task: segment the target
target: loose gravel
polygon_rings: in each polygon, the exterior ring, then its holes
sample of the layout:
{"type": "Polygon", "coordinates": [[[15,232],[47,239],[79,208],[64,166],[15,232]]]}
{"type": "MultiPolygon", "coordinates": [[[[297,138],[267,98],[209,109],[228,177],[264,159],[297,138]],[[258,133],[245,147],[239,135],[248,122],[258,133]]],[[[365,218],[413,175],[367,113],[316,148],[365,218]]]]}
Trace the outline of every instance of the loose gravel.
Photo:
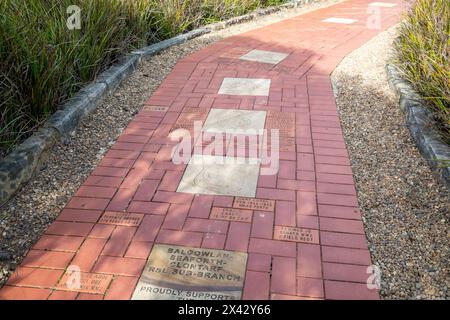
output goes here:
{"type": "Polygon", "coordinates": [[[70,141],[66,144],[60,143],[53,147],[46,165],[14,198],[0,209],[0,287],[2,287],[28,251],[52,222],[79,187],[86,179],[108,149],[142,106],[172,69],[178,60],[191,53],[199,50],[220,39],[254,29],[320,8],[340,2],[335,0],[329,0],[311,4],[298,8],[283,10],[270,15],[261,17],[257,20],[232,26],[226,28],[192,40],[184,44],[169,49],[143,63],[134,74],[129,77],[112,95],[106,98],[90,116],[84,119],[70,141]]]}
{"type": "Polygon", "coordinates": [[[449,191],[433,177],[432,173],[415,146],[405,125],[405,115],[399,110],[398,99],[388,85],[385,67],[392,51],[392,42],[396,35],[396,26],[380,34],[365,45],[347,56],[333,73],[333,80],[337,86],[337,103],[351,160],[370,249],[374,263],[381,269],[381,297],[387,299],[450,299],[449,264],[450,260],[449,221],[449,191]]]}

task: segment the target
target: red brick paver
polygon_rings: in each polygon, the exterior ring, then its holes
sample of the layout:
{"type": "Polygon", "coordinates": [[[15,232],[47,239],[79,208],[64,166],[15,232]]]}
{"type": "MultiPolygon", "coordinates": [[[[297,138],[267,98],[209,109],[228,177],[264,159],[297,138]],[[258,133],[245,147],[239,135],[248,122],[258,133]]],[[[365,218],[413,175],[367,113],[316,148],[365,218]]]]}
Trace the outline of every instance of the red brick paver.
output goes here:
{"type": "Polygon", "coordinates": [[[26,257],[21,265],[0,292],[0,299],[130,299],[153,245],[159,243],[248,252],[248,259],[243,299],[378,299],[378,292],[367,288],[367,267],[372,264],[366,241],[348,155],[334,98],[330,75],[342,58],[377,34],[398,22],[405,5],[399,0],[389,0],[397,3],[397,7],[369,9],[369,0],[351,0],[220,41],[181,60],[126,129],[100,163],[26,257]],[[176,128],[192,129],[194,120],[204,120],[212,107],[268,111],[267,127],[278,126],[271,116],[277,112],[285,117],[286,126],[280,129],[280,169],[276,175],[259,177],[255,198],[266,200],[266,205],[252,211],[250,217],[243,221],[216,219],[212,211],[235,208],[236,212],[249,209],[230,196],[195,195],[175,192],[187,165],[172,163],[172,150],[175,143],[167,136],[176,128]],[[82,272],[112,276],[111,282],[104,292],[88,293],[56,290],[66,268],[77,265],[82,272]],[[241,96],[219,95],[218,90],[225,77],[256,78],[272,79],[269,96],[241,96]],[[239,60],[239,57],[254,49],[274,51],[290,55],[277,65],[239,60]],[[312,231],[314,243],[275,240],[276,226],[312,231]],[[326,23],[321,21],[331,17],[357,19],[353,24],[326,23]]]}

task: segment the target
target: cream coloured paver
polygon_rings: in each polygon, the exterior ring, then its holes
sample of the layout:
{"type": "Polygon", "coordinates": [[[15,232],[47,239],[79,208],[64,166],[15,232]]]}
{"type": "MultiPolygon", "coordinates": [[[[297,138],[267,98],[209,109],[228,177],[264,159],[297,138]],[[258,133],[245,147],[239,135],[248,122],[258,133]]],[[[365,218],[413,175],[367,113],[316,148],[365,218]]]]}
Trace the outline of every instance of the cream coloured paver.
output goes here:
{"type": "Polygon", "coordinates": [[[177,192],[181,192],[195,194],[224,195],[232,196],[255,197],[260,165],[259,159],[247,159],[236,157],[227,157],[203,155],[194,155],[191,159],[189,163],[182,179],[178,187],[177,192]],[[239,179],[239,177],[245,177],[245,179],[239,179]]]}
{"type": "Polygon", "coordinates": [[[243,60],[258,62],[272,64],[277,64],[285,59],[288,55],[289,54],[278,52],[259,50],[253,50],[239,58],[243,60]]]}
{"type": "Polygon", "coordinates": [[[271,79],[261,79],[239,78],[225,78],[219,90],[219,94],[236,95],[262,96],[268,96],[270,88],[271,83],[271,79]]]}
{"type": "Polygon", "coordinates": [[[203,131],[210,132],[224,132],[232,130],[237,133],[246,131],[251,132],[251,130],[255,130],[255,134],[260,130],[264,129],[266,115],[266,111],[233,110],[235,109],[211,109],[207,119],[203,127],[203,131]]]}

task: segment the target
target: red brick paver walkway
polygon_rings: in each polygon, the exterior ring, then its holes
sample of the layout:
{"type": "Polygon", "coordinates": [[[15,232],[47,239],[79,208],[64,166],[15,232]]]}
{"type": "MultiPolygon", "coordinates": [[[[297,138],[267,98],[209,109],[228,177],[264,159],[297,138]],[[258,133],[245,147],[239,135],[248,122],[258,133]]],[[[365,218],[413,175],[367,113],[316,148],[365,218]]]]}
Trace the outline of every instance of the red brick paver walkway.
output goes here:
{"type": "Polygon", "coordinates": [[[378,291],[366,288],[367,268],[371,263],[351,170],[329,75],[345,55],[357,48],[382,31],[400,21],[399,13],[406,8],[401,0],[388,0],[397,6],[390,8],[369,7],[371,0],[348,1],[220,41],[181,60],[146,104],[161,108],[144,108],[134,119],[57,218],[31,250],[15,273],[0,291],[0,299],[130,299],[153,245],[158,243],[249,252],[243,299],[378,299],[378,291]],[[214,220],[209,217],[214,207],[224,208],[236,206],[235,198],[227,196],[195,195],[175,192],[186,167],[172,163],[170,153],[173,143],[167,136],[174,128],[188,126],[192,119],[205,119],[199,110],[208,110],[212,107],[283,112],[295,120],[295,138],[281,137],[280,169],[277,175],[259,177],[256,198],[275,201],[268,211],[254,211],[249,222],[214,220]],[[270,96],[231,96],[217,94],[225,77],[271,79],[270,96]],[[74,265],[95,277],[100,285],[88,292],[76,292],[57,290],[65,269],[74,265]],[[274,229],[280,225],[316,230],[318,244],[274,240],[274,229]],[[288,57],[277,65],[239,60],[238,57],[254,49],[288,53],[288,57]],[[321,21],[331,17],[357,19],[353,24],[326,23],[321,21]],[[121,212],[131,213],[125,223],[114,223],[113,218],[121,212]]]}

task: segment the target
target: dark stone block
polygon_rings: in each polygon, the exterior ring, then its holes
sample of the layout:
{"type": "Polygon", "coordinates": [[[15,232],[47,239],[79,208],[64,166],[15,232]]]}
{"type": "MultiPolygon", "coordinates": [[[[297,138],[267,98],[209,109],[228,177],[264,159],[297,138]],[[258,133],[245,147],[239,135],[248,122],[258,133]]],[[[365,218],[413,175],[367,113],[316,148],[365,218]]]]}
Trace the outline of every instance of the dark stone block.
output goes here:
{"type": "Polygon", "coordinates": [[[46,160],[48,150],[54,145],[58,138],[58,134],[57,131],[51,128],[41,128],[36,133],[26,140],[0,162],[0,190],[2,190],[0,197],[0,206],[4,203],[23,185],[31,178],[35,171],[39,169],[42,164],[46,160]]]}
{"type": "Polygon", "coordinates": [[[436,130],[436,126],[433,115],[429,108],[425,106],[419,94],[415,92],[410,83],[402,79],[400,74],[395,67],[387,64],[386,68],[389,83],[396,91],[399,96],[399,105],[401,109],[406,115],[406,125],[410,131],[411,135],[423,157],[426,159],[429,165],[440,178],[449,190],[450,188],[450,146],[445,143],[442,138],[436,130]]]}

